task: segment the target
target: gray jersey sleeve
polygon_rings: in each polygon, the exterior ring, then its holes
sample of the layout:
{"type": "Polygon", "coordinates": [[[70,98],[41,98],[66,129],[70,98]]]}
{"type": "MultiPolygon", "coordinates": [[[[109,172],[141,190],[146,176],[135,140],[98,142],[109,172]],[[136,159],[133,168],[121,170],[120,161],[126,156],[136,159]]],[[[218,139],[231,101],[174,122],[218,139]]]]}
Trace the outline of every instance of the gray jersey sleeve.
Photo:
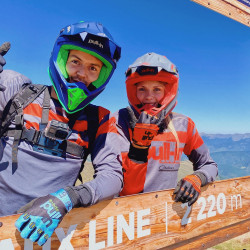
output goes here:
{"type": "Polygon", "coordinates": [[[25,76],[17,72],[10,70],[3,70],[0,74],[0,84],[1,84],[6,88],[5,91],[0,91],[0,120],[2,116],[2,113],[6,105],[13,95],[15,95],[19,90],[24,83],[31,83],[31,80],[25,76]]]}
{"type": "Polygon", "coordinates": [[[107,199],[111,199],[117,196],[121,190],[123,182],[122,167],[121,157],[120,152],[120,148],[119,144],[117,140],[117,133],[114,116],[113,119],[114,123],[109,119],[109,115],[107,115],[102,122],[98,130],[96,138],[93,149],[91,153],[91,158],[94,169],[95,170],[94,179],[88,182],[72,188],[76,192],[81,205],[79,206],[87,206],[95,204],[100,201],[107,199]]]}
{"type": "Polygon", "coordinates": [[[208,184],[209,183],[215,181],[216,177],[218,174],[218,169],[217,165],[213,159],[211,157],[208,149],[206,145],[204,144],[203,143],[200,147],[192,151],[190,155],[189,156],[189,160],[193,163],[194,169],[196,172],[200,172],[202,173],[206,176],[208,184]]]}

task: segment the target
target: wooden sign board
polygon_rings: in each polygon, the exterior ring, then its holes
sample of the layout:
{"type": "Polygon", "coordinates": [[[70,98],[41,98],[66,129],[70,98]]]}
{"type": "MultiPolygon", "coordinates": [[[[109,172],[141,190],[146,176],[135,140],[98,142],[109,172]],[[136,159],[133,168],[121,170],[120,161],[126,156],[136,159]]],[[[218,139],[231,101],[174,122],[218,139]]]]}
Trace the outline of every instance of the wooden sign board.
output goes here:
{"type": "Polygon", "coordinates": [[[210,184],[202,189],[202,193],[197,201],[192,207],[188,207],[187,204],[178,203],[174,202],[172,197],[173,189],[118,198],[101,202],[89,208],[80,208],[74,209],[66,216],[47,243],[42,248],[28,240],[23,240],[14,226],[15,221],[18,217],[18,215],[9,216],[0,218],[1,225],[0,230],[0,249],[23,249],[27,250],[36,249],[41,249],[45,250],[54,249],[101,249],[109,247],[109,249],[158,249],[162,248],[167,249],[205,249],[236,236],[246,233],[250,230],[250,176],[220,181],[210,184]]]}
{"type": "Polygon", "coordinates": [[[250,0],[190,0],[192,1],[202,5],[219,13],[235,20],[249,27],[250,27],[250,0]]]}

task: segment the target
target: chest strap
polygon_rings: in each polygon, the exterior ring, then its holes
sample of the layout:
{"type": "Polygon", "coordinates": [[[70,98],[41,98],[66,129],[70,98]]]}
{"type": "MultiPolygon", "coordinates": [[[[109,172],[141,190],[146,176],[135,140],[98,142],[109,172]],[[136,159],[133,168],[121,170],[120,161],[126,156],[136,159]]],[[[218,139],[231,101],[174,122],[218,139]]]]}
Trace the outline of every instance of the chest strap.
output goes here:
{"type": "Polygon", "coordinates": [[[53,155],[58,156],[63,156],[67,153],[83,158],[85,151],[83,147],[75,143],[65,140],[61,142],[52,139],[44,136],[44,131],[47,125],[49,120],[50,100],[50,94],[48,88],[44,88],[44,93],[42,109],[42,114],[41,121],[39,125],[39,131],[34,129],[25,129],[23,122],[23,111],[22,106],[16,108],[18,115],[15,116],[15,126],[16,124],[15,130],[11,130],[7,131],[6,136],[14,137],[14,141],[12,147],[12,163],[17,164],[17,155],[18,145],[21,139],[31,143],[36,147],[32,148],[37,151],[43,151],[44,153],[49,152],[53,155]]]}
{"type": "MultiPolygon", "coordinates": [[[[70,141],[66,140],[59,144],[55,140],[48,138],[46,138],[46,142],[47,148],[52,150],[52,149],[56,148],[67,153],[74,155],[78,157],[83,158],[85,151],[84,147],[70,141]]],[[[43,131],[39,131],[34,129],[27,129],[24,127],[21,132],[21,135],[20,140],[24,140],[38,146],[43,146],[44,148],[44,144],[42,144],[42,137],[43,131]]],[[[11,130],[7,131],[6,136],[10,137],[14,137],[16,132],[15,130],[11,130]]]]}

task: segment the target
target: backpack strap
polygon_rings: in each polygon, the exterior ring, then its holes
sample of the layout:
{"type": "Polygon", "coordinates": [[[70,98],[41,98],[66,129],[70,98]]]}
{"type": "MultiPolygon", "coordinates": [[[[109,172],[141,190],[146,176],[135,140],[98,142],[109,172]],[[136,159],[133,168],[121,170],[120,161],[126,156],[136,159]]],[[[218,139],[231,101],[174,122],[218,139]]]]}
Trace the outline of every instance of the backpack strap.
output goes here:
{"type": "MultiPolygon", "coordinates": [[[[15,128],[10,128],[6,125],[11,123],[11,119],[8,123],[5,119],[6,128],[2,131],[4,136],[14,137],[14,142],[12,146],[12,163],[15,165],[17,162],[17,152],[19,143],[21,139],[33,144],[33,150],[41,152],[42,151],[47,154],[51,154],[59,156],[65,155],[67,153],[77,156],[83,159],[85,154],[86,150],[85,148],[75,143],[68,140],[65,140],[60,143],[50,138],[44,137],[44,131],[47,126],[49,120],[50,100],[51,99],[48,87],[41,85],[43,87],[41,91],[38,91],[36,95],[31,98],[29,89],[26,88],[22,89],[22,93],[18,93],[13,99],[11,104],[9,106],[9,110],[11,109],[14,111],[14,118],[6,112],[7,116],[13,119],[15,118],[15,128]],[[37,96],[43,92],[44,91],[43,101],[42,108],[42,114],[41,121],[39,125],[39,130],[33,129],[26,129],[23,123],[23,108],[35,100],[37,96]],[[24,96],[24,101],[27,96],[30,96],[29,102],[21,104],[19,108],[15,109],[12,108],[13,103],[15,103],[17,98],[20,99],[24,96]],[[28,89],[29,93],[25,93],[28,89]],[[19,116],[22,118],[20,122],[19,116]],[[46,141],[46,146],[44,145],[46,141]]],[[[71,115],[70,120],[72,127],[76,120],[79,114],[80,113],[71,115]]]]}
{"type": "Polygon", "coordinates": [[[10,99],[3,112],[2,123],[1,127],[0,138],[8,129],[9,125],[10,125],[12,120],[14,120],[15,122],[14,136],[13,134],[14,140],[12,146],[12,170],[13,174],[16,171],[17,167],[17,156],[18,146],[22,135],[23,127],[23,109],[37,98],[46,88],[46,86],[42,85],[28,84],[24,84],[19,92],[10,99]]]}
{"type": "Polygon", "coordinates": [[[42,114],[41,123],[39,125],[39,129],[40,131],[46,128],[47,125],[49,120],[50,101],[51,97],[50,96],[49,90],[47,87],[44,92],[43,106],[42,110],[42,114]]]}
{"type": "Polygon", "coordinates": [[[4,108],[0,126],[0,138],[2,137],[5,132],[9,129],[9,125],[11,124],[12,120],[14,120],[16,115],[18,115],[19,112],[20,114],[20,121],[22,117],[21,113],[23,109],[36,99],[45,89],[48,86],[36,84],[25,83],[24,85],[23,83],[21,90],[12,97],[4,108]]]}
{"type": "MultiPolygon", "coordinates": [[[[3,112],[2,121],[0,128],[0,137],[4,136],[9,136],[14,137],[14,141],[12,147],[12,161],[13,173],[17,168],[17,156],[18,146],[21,139],[37,144],[39,140],[41,134],[48,124],[50,104],[50,94],[47,86],[43,85],[33,84],[24,84],[21,89],[17,94],[13,96],[7,104],[3,112]],[[43,107],[42,116],[40,125],[40,131],[32,129],[27,130],[24,126],[23,115],[23,109],[35,100],[42,92],[44,92],[43,107]],[[13,120],[15,121],[15,128],[8,128],[13,120]]],[[[92,149],[95,138],[99,124],[99,117],[98,106],[92,105],[88,105],[84,110],[86,113],[88,123],[88,127],[87,131],[89,139],[89,146],[87,150],[81,146],[67,140],[64,141],[59,147],[59,149],[71,154],[78,156],[82,158],[84,163],[92,149]]],[[[72,115],[70,121],[74,123],[78,115],[77,113],[72,115]]]]}

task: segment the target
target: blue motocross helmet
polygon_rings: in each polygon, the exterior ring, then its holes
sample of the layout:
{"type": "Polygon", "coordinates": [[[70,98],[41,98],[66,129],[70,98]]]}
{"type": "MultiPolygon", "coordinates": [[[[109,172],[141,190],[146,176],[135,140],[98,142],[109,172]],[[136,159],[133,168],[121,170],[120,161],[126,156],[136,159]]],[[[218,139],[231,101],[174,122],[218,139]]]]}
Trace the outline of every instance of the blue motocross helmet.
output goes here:
{"type": "Polygon", "coordinates": [[[117,61],[120,59],[121,49],[114,41],[112,37],[106,28],[102,24],[94,22],[82,22],[70,25],[62,29],[56,41],[51,55],[49,67],[49,74],[56,93],[61,104],[68,113],[74,113],[82,109],[87,105],[104,90],[116,67],[117,61]],[[66,65],[70,49],[71,50],[79,50],[96,57],[103,63],[98,79],[90,84],[87,88],[83,82],[76,82],[72,83],[68,82],[68,74],[66,70],[66,65]]]}

